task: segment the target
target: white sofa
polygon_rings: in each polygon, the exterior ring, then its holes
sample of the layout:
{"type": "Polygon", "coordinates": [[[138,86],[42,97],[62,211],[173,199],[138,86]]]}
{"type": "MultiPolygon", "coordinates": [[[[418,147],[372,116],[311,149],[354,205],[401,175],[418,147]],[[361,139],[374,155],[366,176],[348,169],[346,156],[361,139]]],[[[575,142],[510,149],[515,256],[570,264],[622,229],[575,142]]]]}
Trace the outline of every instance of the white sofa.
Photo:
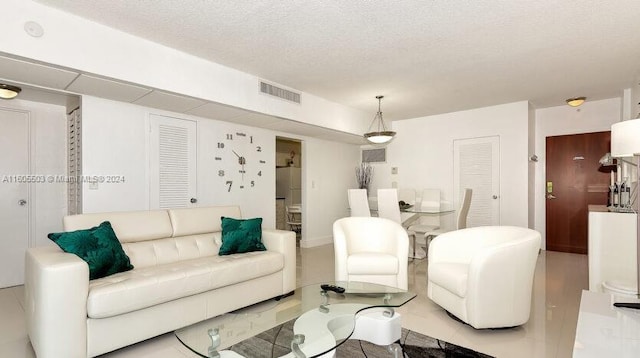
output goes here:
{"type": "Polygon", "coordinates": [[[65,217],[63,221],[65,232],[94,227],[105,221],[109,221],[135,269],[90,281],[88,265],[76,255],[64,252],[56,246],[33,248],[26,252],[25,305],[28,335],[38,358],[54,357],[58,358],[93,357],[242,307],[293,292],[296,282],[296,241],[294,232],[275,230],[262,230],[262,241],[268,250],[223,256],[218,255],[221,238],[221,217],[241,218],[240,207],[229,206],[147,211],[86,214],[65,217]]]}
{"type": "Polygon", "coordinates": [[[541,243],[541,235],[536,231],[526,228],[510,226],[485,226],[465,229],[444,233],[432,240],[428,252],[428,269],[427,292],[429,298],[459,319],[477,329],[511,327],[526,323],[530,315],[531,299],[535,267],[541,243]]]}

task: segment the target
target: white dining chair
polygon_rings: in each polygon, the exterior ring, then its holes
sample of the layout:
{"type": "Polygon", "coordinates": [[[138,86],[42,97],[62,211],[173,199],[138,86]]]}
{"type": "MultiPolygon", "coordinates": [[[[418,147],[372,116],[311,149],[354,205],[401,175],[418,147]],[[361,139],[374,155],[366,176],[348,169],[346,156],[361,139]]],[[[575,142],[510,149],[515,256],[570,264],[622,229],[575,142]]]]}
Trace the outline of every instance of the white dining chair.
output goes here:
{"type": "MultiPolygon", "coordinates": [[[[378,217],[389,219],[401,225],[402,225],[403,221],[400,210],[398,196],[398,189],[378,189],[377,193],[378,207],[378,217]]],[[[415,233],[407,229],[408,236],[411,237],[414,243],[412,246],[411,258],[415,258],[415,233]]]]}
{"type": "MultiPolygon", "coordinates": [[[[459,230],[463,229],[467,227],[467,219],[471,203],[472,197],[472,189],[466,188],[464,190],[463,195],[457,215],[456,226],[454,230],[459,230]]],[[[451,230],[444,230],[443,228],[427,232],[424,235],[427,241],[441,234],[451,230]]]]}
{"type": "Polygon", "coordinates": [[[300,204],[292,205],[286,206],[286,213],[287,219],[286,223],[290,231],[294,231],[296,233],[296,237],[301,237],[302,222],[301,217],[302,213],[300,204]]]}
{"type": "MultiPolygon", "coordinates": [[[[420,217],[418,222],[408,227],[408,229],[416,234],[416,240],[423,239],[418,243],[426,249],[428,238],[426,234],[434,231],[440,229],[440,215],[426,215],[420,217]]],[[[440,189],[424,189],[422,192],[422,197],[419,205],[422,210],[430,209],[436,211],[440,209],[441,205],[441,193],[440,189]]]]}
{"type": "Polygon", "coordinates": [[[351,217],[370,217],[371,215],[366,189],[348,189],[348,199],[351,217]]]}
{"type": "Polygon", "coordinates": [[[414,189],[405,188],[401,188],[397,190],[398,194],[398,201],[403,201],[408,204],[413,205],[417,204],[416,203],[416,193],[414,189]]]}

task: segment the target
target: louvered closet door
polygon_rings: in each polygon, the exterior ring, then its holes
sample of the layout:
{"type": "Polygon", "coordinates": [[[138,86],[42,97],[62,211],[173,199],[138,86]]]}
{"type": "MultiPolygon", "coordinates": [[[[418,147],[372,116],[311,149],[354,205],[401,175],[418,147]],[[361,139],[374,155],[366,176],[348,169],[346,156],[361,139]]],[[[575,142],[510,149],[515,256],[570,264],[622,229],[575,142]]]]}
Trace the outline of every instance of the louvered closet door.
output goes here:
{"type": "Polygon", "coordinates": [[[150,120],[150,209],[181,208],[195,206],[196,192],[196,134],[197,126],[195,121],[180,119],[151,114],[150,120]]]}
{"type": "Polygon", "coordinates": [[[471,204],[467,219],[467,227],[494,225],[500,225],[500,204],[499,161],[500,153],[498,136],[454,140],[454,201],[458,209],[465,187],[473,190],[471,204]]]}

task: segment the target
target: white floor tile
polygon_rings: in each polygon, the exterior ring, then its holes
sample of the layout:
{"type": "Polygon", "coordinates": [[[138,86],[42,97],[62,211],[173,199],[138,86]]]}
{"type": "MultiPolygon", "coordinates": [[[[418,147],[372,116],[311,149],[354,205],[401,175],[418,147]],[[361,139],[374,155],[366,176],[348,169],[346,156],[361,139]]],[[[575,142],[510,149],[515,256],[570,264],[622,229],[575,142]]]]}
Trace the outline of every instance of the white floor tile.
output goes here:
{"type": "MultiPolygon", "coordinates": [[[[499,357],[535,357],[558,358],[571,357],[581,291],[588,286],[587,267],[587,256],[543,251],[537,262],[530,322],[521,327],[505,330],[476,330],[452,319],[426,296],[426,285],[427,263],[425,259],[409,263],[409,289],[417,293],[417,297],[397,310],[402,316],[403,327],[427,335],[499,357]]],[[[27,337],[24,318],[24,290],[22,286],[0,290],[0,357],[33,358],[34,354],[27,337]]],[[[332,244],[319,247],[298,249],[297,262],[297,281],[299,286],[330,281],[334,280],[334,260],[332,244]]],[[[198,357],[181,344],[171,332],[164,335],[103,355],[108,358],[137,357],[162,357],[193,358],[198,357]]]]}

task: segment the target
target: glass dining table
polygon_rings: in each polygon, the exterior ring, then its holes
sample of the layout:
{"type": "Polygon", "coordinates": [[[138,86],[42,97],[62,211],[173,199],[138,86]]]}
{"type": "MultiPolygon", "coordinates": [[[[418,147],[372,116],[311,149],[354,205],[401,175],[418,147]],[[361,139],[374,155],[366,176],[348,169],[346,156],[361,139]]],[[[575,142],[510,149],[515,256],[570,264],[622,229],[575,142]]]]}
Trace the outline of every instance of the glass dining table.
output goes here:
{"type": "MultiPolygon", "coordinates": [[[[455,210],[451,208],[446,206],[438,207],[427,207],[421,206],[417,207],[413,206],[409,206],[401,209],[402,226],[407,229],[415,222],[422,217],[441,217],[455,212],[455,210]]],[[[415,260],[425,258],[416,256],[416,243],[417,239],[414,234],[413,241],[413,246],[411,258],[415,260]]]]}

